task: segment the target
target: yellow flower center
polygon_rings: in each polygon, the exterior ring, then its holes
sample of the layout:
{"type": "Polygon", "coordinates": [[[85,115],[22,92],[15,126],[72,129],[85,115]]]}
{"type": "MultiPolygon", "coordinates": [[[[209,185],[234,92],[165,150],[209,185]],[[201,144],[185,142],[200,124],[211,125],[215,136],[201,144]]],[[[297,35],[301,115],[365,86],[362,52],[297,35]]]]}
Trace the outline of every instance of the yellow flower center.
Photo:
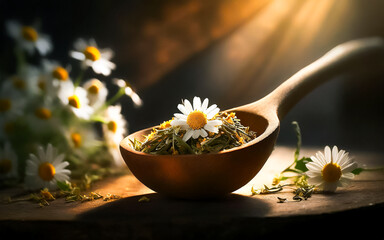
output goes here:
{"type": "Polygon", "coordinates": [[[11,160],[7,159],[1,159],[0,162],[0,174],[6,174],[10,172],[12,168],[12,164],[11,160]]]}
{"type": "Polygon", "coordinates": [[[83,53],[84,53],[85,57],[90,60],[93,61],[99,60],[101,56],[100,51],[95,47],[91,46],[87,46],[83,53]]]}
{"type": "Polygon", "coordinates": [[[207,118],[206,114],[200,111],[196,110],[190,113],[189,114],[187,118],[187,123],[189,126],[191,128],[195,130],[203,128],[207,123],[207,118]]]}
{"type": "Polygon", "coordinates": [[[5,112],[9,110],[10,110],[11,106],[12,106],[12,102],[8,99],[0,99],[0,112],[5,112]]]}
{"type": "Polygon", "coordinates": [[[52,115],[51,111],[49,109],[41,107],[42,108],[37,108],[35,111],[35,116],[41,119],[46,120],[50,119],[52,115]]]}
{"type": "Polygon", "coordinates": [[[80,134],[78,133],[72,133],[71,136],[70,136],[73,143],[76,148],[79,148],[81,146],[82,142],[82,138],[80,134]]]}
{"type": "Polygon", "coordinates": [[[38,39],[38,35],[37,31],[33,28],[29,26],[23,26],[21,30],[22,36],[24,39],[29,41],[34,42],[38,39]]]}
{"type": "Polygon", "coordinates": [[[95,95],[99,93],[100,89],[103,87],[102,83],[98,80],[97,79],[93,79],[91,82],[91,84],[88,88],[88,93],[92,94],[96,94],[95,95]]]}
{"type": "Polygon", "coordinates": [[[109,121],[107,125],[108,129],[114,133],[116,133],[117,129],[117,124],[116,122],[112,120],[113,121],[109,121]]]}
{"type": "Polygon", "coordinates": [[[40,165],[38,169],[38,173],[41,179],[45,180],[43,181],[48,181],[52,180],[55,175],[56,171],[54,166],[50,163],[49,162],[45,162],[41,164],[40,165]]]}
{"type": "Polygon", "coordinates": [[[335,182],[339,180],[342,174],[340,166],[338,164],[334,163],[331,162],[331,163],[326,164],[323,168],[321,172],[322,173],[322,177],[325,182],[335,182]]]}
{"type": "Polygon", "coordinates": [[[26,85],[25,81],[21,78],[17,76],[13,76],[15,77],[12,77],[12,82],[14,87],[20,90],[26,89],[25,88],[26,85]]]}
{"type": "Polygon", "coordinates": [[[68,97],[68,104],[75,108],[79,109],[80,107],[80,102],[79,98],[75,95],[68,97]]]}
{"type": "Polygon", "coordinates": [[[56,67],[52,73],[53,77],[62,81],[66,81],[68,78],[68,74],[67,70],[62,67],[58,66],[60,67],[56,67]]]}

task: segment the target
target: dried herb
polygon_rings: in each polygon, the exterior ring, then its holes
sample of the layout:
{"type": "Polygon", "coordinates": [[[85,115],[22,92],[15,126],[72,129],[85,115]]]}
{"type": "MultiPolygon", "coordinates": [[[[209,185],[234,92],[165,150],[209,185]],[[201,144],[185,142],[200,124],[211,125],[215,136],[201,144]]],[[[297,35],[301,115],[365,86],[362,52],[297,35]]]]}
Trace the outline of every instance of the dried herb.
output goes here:
{"type": "Polygon", "coordinates": [[[223,112],[218,114],[215,119],[221,120],[223,124],[219,128],[219,133],[213,133],[209,132],[208,136],[204,138],[200,137],[196,139],[191,138],[185,142],[182,138],[186,131],[182,130],[178,127],[172,127],[170,124],[171,120],[164,123],[154,128],[150,134],[146,136],[146,139],[142,142],[136,139],[134,139],[131,143],[135,150],[146,153],[159,155],[174,154],[195,154],[212,153],[240,146],[252,140],[256,137],[256,133],[252,131],[247,127],[243,126],[240,121],[236,116],[234,112],[228,113],[223,112]]]}

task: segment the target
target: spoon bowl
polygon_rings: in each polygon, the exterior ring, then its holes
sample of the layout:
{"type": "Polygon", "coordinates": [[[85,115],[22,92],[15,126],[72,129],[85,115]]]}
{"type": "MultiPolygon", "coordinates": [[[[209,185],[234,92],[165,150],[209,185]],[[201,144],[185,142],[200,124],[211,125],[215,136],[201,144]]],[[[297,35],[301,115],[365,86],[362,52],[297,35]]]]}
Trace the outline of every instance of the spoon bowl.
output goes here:
{"type": "Polygon", "coordinates": [[[384,67],[384,42],[378,38],[367,38],[348,42],[338,46],[313,63],[302,69],[265,97],[255,102],[228,110],[226,112],[234,112],[244,126],[249,126],[251,130],[256,132],[257,138],[239,147],[215,153],[178,155],[154,155],[136,151],[131,144],[131,140],[137,139],[142,141],[151,131],[153,127],[136,132],[123,139],[120,144],[120,150],[125,163],[138,180],[151,189],[161,194],[172,197],[188,199],[215,198],[224,196],[240,188],[249,182],[260,170],[268,159],[274,148],[279,133],[280,121],[298,101],[315,88],[322,83],[341,74],[350,73],[355,74],[373,71],[384,67]]]}

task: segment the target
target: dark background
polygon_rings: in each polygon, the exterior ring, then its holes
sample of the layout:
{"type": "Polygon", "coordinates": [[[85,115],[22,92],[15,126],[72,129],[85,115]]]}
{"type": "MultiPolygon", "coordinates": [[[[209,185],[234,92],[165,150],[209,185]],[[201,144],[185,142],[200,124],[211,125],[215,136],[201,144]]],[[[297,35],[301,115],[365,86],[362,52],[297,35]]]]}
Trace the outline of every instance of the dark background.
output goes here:
{"type": "MultiPolygon", "coordinates": [[[[5,21],[9,19],[18,20],[27,25],[37,21],[41,23],[42,31],[50,35],[54,45],[54,51],[47,57],[73,66],[72,74],[77,74],[76,61],[69,58],[68,53],[77,37],[95,38],[100,48],[112,48],[116,54],[112,60],[118,67],[109,77],[96,76],[107,83],[112,95],[117,88],[109,82],[114,77],[127,79],[145,102],[141,108],[134,108],[129,97],[121,99],[124,115],[128,121],[130,132],[158,124],[171,118],[177,110],[176,106],[184,98],[191,99],[195,96],[208,97],[211,103],[216,103],[223,110],[254,101],[266,95],[297,71],[314,61],[335,46],[346,41],[358,38],[374,36],[384,37],[384,0],[336,0],[309,1],[293,0],[236,0],[194,0],[176,1],[151,0],[109,1],[105,0],[87,1],[8,1],[0,0],[0,21],[3,31],[5,21]]],[[[337,145],[345,150],[384,151],[383,102],[384,79],[383,68],[367,76],[342,76],[323,85],[303,99],[283,120],[278,144],[294,146],[296,140],[291,125],[292,120],[298,121],[302,130],[304,146],[337,145]]],[[[0,61],[1,71],[13,72],[12,41],[1,30],[0,61]]],[[[92,76],[92,71],[87,71],[88,76],[92,76]]]]}

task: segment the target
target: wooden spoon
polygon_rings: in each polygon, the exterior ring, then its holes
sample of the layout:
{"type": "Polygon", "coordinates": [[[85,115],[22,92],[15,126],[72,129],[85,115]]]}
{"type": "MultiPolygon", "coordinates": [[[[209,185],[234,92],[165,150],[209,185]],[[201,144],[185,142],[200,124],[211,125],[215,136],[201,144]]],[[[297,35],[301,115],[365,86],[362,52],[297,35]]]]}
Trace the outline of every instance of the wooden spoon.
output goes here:
{"type": "Polygon", "coordinates": [[[296,103],[317,86],[326,81],[341,74],[355,74],[362,71],[371,71],[384,68],[384,40],[377,38],[368,38],[348,42],[338,46],[313,63],[298,72],[268,95],[260,100],[246,105],[227,110],[229,112],[234,111],[243,124],[257,133],[258,137],[252,141],[236,148],[215,153],[197,155],[193,154],[185,155],[153,155],[140,152],[133,149],[129,140],[137,139],[143,140],[144,136],[151,132],[152,127],[134,133],[123,139],[119,146],[122,156],[132,173],[145,185],[158,193],[173,197],[191,199],[219,197],[226,195],[238,189],[249,182],[260,170],[272,152],[279,132],[280,121],[296,103]]]}

